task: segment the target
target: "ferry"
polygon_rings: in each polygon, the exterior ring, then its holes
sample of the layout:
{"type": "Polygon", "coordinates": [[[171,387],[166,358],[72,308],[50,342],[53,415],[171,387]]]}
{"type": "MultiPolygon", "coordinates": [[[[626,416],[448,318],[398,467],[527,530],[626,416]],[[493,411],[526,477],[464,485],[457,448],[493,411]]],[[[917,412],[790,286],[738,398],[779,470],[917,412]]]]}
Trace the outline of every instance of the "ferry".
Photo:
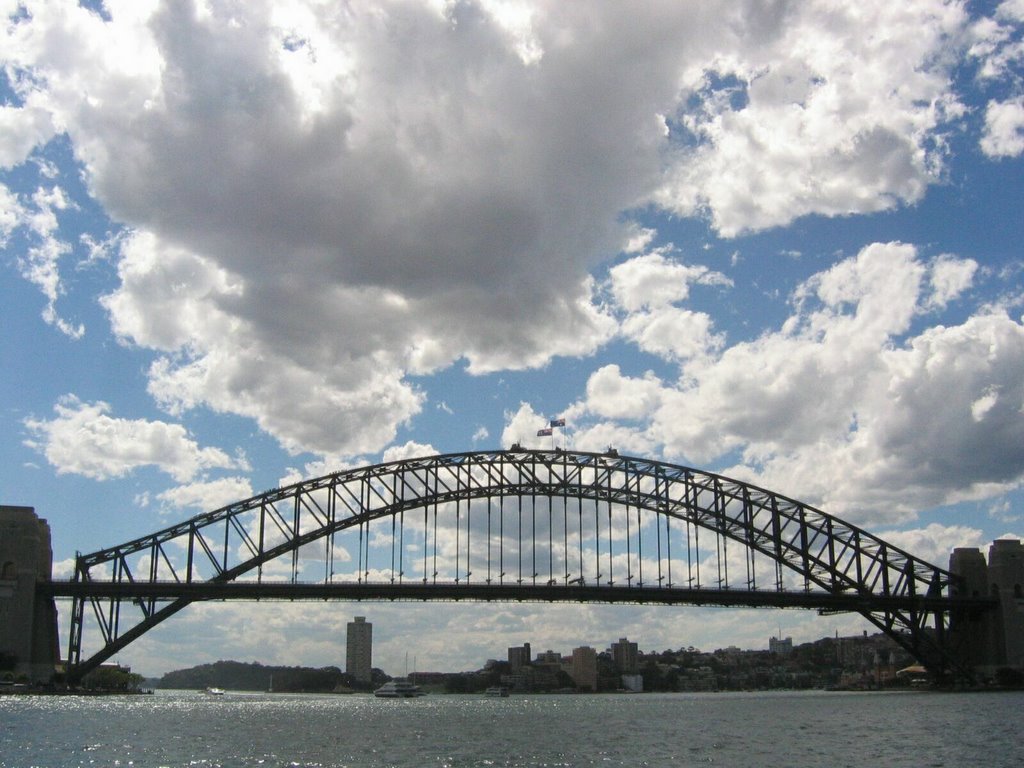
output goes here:
{"type": "Polygon", "coordinates": [[[509,697],[510,694],[509,689],[503,686],[493,686],[485,689],[485,696],[492,697],[509,697]]]}
{"type": "Polygon", "coordinates": [[[222,696],[225,694],[225,690],[221,688],[215,687],[209,687],[205,690],[207,694],[213,696],[222,696]]]}
{"type": "Polygon", "coordinates": [[[427,695],[419,687],[406,678],[395,678],[374,691],[374,696],[382,698],[413,698],[427,695]]]}

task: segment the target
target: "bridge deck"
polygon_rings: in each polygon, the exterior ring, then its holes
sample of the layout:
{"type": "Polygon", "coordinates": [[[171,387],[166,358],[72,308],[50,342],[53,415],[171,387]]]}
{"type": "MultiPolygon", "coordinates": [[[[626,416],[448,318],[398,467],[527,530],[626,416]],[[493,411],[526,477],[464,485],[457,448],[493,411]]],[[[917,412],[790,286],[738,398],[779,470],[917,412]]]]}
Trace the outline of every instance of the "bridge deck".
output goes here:
{"type": "Polygon", "coordinates": [[[56,580],[38,583],[38,592],[56,598],[186,599],[190,601],[219,600],[477,601],[568,602],[598,602],[619,604],[704,605],[819,609],[829,611],[927,610],[982,609],[994,607],[997,601],[987,597],[925,597],[862,595],[854,593],[838,594],[816,591],[790,591],[655,587],[629,587],[568,584],[538,585],[469,583],[355,583],[229,582],[89,582],[56,580]]]}

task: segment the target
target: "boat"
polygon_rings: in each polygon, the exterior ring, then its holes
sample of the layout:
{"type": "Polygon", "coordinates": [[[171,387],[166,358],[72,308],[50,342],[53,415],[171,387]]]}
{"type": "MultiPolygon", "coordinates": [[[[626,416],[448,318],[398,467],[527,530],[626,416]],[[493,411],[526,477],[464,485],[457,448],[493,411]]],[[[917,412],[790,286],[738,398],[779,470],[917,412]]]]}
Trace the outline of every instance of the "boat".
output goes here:
{"type": "Polygon", "coordinates": [[[509,697],[509,689],[503,686],[493,686],[487,688],[485,691],[485,696],[492,697],[509,697]]]}
{"type": "Polygon", "coordinates": [[[225,690],[221,688],[215,687],[208,687],[205,692],[209,695],[214,696],[222,696],[225,694],[225,690]]]}
{"type": "Polygon", "coordinates": [[[413,698],[426,695],[421,689],[407,678],[395,678],[374,691],[374,696],[382,698],[413,698]]]}

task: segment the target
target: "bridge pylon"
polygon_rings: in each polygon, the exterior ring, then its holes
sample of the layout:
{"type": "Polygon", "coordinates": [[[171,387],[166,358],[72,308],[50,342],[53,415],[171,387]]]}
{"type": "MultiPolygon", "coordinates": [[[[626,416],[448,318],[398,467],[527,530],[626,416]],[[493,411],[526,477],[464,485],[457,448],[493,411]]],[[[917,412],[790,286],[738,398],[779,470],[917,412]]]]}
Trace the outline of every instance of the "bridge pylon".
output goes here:
{"type": "Polygon", "coordinates": [[[994,679],[1001,668],[1024,671],[1024,568],[1024,546],[1020,540],[1002,539],[993,542],[989,549],[987,561],[979,548],[956,548],[950,558],[950,571],[960,577],[960,581],[952,586],[954,596],[969,597],[990,597],[997,602],[994,610],[965,609],[952,612],[950,624],[950,644],[960,658],[983,679],[994,679]]]}
{"type": "Polygon", "coordinates": [[[56,605],[53,597],[37,593],[37,584],[51,579],[52,558],[50,530],[46,520],[40,519],[32,507],[0,506],[0,674],[10,673],[16,678],[26,678],[33,683],[48,683],[52,681],[59,658],[56,605]]]}

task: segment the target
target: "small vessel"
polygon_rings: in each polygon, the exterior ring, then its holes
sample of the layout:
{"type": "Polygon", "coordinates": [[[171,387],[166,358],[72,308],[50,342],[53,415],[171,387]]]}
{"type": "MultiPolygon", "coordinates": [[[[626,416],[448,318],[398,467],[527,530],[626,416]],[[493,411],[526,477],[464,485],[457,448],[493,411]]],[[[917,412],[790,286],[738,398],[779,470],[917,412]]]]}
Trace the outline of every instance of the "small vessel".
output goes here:
{"type": "Polygon", "coordinates": [[[215,687],[207,687],[205,692],[209,695],[214,696],[222,696],[225,694],[225,690],[221,688],[215,687]]]}
{"type": "Polygon", "coordinates": [[[374,691],[374,696],[382,698],[413,698],[426,695],[421,689],[407,678],[395,678],[374,691]]]}
{"type": "Polygon", "coordinates": [[[509,697],[509,689],[503,686],[490,686],[485,691],[485,696],[492,697],[509,697]]]}

